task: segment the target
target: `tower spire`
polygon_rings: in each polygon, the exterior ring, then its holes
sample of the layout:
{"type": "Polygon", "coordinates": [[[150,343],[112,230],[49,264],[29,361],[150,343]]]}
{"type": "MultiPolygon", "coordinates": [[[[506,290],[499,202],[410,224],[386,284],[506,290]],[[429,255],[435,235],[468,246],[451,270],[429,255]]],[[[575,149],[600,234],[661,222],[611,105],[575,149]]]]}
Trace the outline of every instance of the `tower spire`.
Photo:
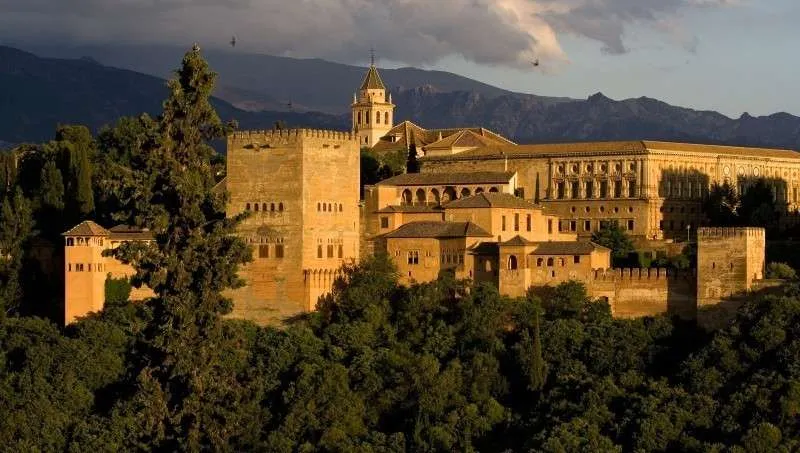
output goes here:
{"type": "Polygon", "coordinates": [[[373,67],[375,66],[375,50],[376,49],[372,48],[370,50],[370,66],[373,67]]]}

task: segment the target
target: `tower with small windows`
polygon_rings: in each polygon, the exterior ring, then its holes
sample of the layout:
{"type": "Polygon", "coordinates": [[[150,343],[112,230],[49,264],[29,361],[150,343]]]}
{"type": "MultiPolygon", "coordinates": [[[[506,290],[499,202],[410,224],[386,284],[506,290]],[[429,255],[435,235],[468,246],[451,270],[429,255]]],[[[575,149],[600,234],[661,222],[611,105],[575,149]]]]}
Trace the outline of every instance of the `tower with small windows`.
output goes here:
{"type": "Polygon", "coordinates": [[[378,142],[380,138],[386,135],[393,126],[393,114],[395,106],[392,102],[391,94],[387,94],[386,88],[374,64],[374,58],[358,91],[354,96],[351,107],[352,113],[352,129],[357,135],[361,147],[372,147],[378,142]]]}
{"type": "Polygon", "coordinates": [[[765,262],[765,228],[749,227],[719,228],[703,227],[697,229],[697,304],[698,308],[717,304],[753,289],[755,282],[762,279],[765,262]]]}
{"type": "Polygon", "coordinates": [[[91,312],[98,312],[102,310],[105,300],[106,260],[103,256],[103,251],[108,248],[109,231],[93,222],[85,221],[64,233],[65,247],[64,269],[65,284],[64,321],[66,325],[91,312]]]}

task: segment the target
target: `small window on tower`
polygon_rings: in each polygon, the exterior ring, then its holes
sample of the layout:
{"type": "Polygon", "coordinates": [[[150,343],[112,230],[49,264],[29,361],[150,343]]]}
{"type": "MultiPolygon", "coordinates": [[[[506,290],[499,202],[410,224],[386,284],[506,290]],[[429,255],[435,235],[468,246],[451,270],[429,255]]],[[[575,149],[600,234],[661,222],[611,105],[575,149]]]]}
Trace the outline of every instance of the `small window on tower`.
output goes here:
{"type": "Polygon", "coordinates": [[[284,256],[284,245],[280,244],[277,244],[275,247],[275,257],[278,258],[283,258],[284,256]]]}
{"type": "Polygon", "coordinates": [[[385,112],[384,115],[384,123],[386,124],[390,124],[389,119],[389,112],[385,112]]]}

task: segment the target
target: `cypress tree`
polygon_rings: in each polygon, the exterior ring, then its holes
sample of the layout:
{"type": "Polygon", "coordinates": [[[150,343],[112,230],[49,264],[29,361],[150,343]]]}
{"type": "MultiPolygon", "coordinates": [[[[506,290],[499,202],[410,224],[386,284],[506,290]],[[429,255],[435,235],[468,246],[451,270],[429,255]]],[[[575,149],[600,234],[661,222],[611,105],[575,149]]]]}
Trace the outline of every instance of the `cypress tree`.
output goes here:
{"type": "Polygon", "coordinates": [[[160,118],[158,139],[137,170],[143,191],[150,196],[142,222],[154,232],[154,244],[128,243],[116,250],[117,256],[136,267],[133,283],[147,284],[156,294],[150,302],[153,317],[139,339],[144,360],[137,371],[134,396],[119,406],[127,430],[132,432],[131,446],[147,445],[156,450],[225,450],[246,423],[235,415],[255,400],[241,391],[242,384],[233,371],[226,368],[221,345],[224,341],[221,315],[231,312],[232,302],[221,293],[242,284],[236,273],[238,265],[250,260],[251,252],[242,240],[233,235],[237,220],[224,217],[225,196],[211,192],[215,182],[211,162],[213,151],[207,144],[208,140],[223,137],[227,131],[208,101],[216,79],[196,47],[185,55],[182,65],[168,85],[170,93],[160,118]]]}
{"type": "Polygon", "coordinates": [[[12,151],[0,153],[0,190],[3,193],[8,193],[15,184],[17,177],[16,154],[12,151]]]}
{"type": "Polygon", "coordinates": [[[407,173],[419,173],[420,168],[419,163],[417,159],[417,149],[415,143],[412,142],[409,148],[408,158],[407,160],[406,169],[407,173]]]}
{"type": "Polygon", "coordinates": [[[64,210],[64,185],[63,178],[54,161],[48,160],[42,168],[40,182],[40,193],[44,207],[59,211],[64,210]]]}
{"type": "Polygon", "coordinates": [[[540,185],[539,175],[537,172],[536,177],[535,183],[534,198],[534,203],[539,204],[540,202],[540,195],[539,197],[540,185]]]}
{"type": "Polygon", "coordinates": [[[87,150],[83,148],[77,148],[71,153],[73,177],[75,182],[74,191],[75,206],[80,217],[84,218],[94,211],[94,198],[92,188],[92,169],[87,150]]]}
{"type": "Polygon", "coordinates": [[[534,311],[532,347],[531,374],[531,389],[535,391],[539,391],[543,388],[545,383],[546,369],[543,357],[542,356],[542,347],[540,333],[540,308],[538,304],[536,304],[534,311]]]}

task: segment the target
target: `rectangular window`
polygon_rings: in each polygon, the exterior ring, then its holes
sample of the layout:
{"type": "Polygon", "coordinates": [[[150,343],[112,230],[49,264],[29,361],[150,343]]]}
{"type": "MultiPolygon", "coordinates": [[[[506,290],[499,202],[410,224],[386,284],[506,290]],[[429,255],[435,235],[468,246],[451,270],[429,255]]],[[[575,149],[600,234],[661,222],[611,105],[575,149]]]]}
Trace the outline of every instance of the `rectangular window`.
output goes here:
{"type": "Polygon", "coordinates": [[[627,223],[627,228],[629,231],[633,231],[634,229],[634,220],[628,220],[627,223]]]}
{"type": "Polygon", "coordinates": [[[548,234],[553,234],[553,221],[552,219],[548,219],[548,234]]]}
{"type": "Polygon", "coordinates": [[[72,272],[72,266],[70,262],[68,265],[68,272],[72,272]]]}
{"type": "Polygon", "coordinates": [[[409,251],[408,254],[408,264],[411,265],[417,265],[419,262],[419,252],[417,251],[409,251]]]}
{"type": "Polygon", "coordinates": [[[528,232],[530,232],[532,227],[532,221],[531,216],[529,213],[526,217],[526,228],[528,232]]]}
{"type": "Polygon", "coordinates": [[[283,258],[284,256],[284,245],[280,244],[276,244],[278,245],[275,245],[275,258],[283,258]]]}
{"type": "Polygon", "coordinates": [[[601,181],[600,184],[600,195],[599,193],[600,198],[607,198],[608,196],[608,182],[606,181],[601,181]]]}
{"type": "Polygon", "coordinates": [[[506,231],[506,218],[507,217],[503,216],[501,218],[501,227],[502,231],[506,231]]]}
{"type": "Polygon", "coordinates": [[[317,250],[317,258],[323,258],[323,247],[322,245],[318,245],[317,250]]]}
{"type": "Polygon", "coordinates": [[[589,220],[585,220],[584,223],[584,231],[591,231],[591,221],[589,220]]]}
{"type": "Polygon", "coordinates": [[[574,221],[570,221],[570,231],[572,232],[576,232],[577,230],[577,221],[573,220],[574,221]]]}
{"type": "Polygon", "coordinates": [[[327,257],[329,258],[333,258],[334,256],[334,246],[330,244],[327,247],[327,257]]]}
{"type": "Polygon", "coordinates": [[[519,231],[519,215],[520,214],[516,213],[514,215],[514,231],[519,231]]]}
{"type": "Polygon", "coordinates": [[[389,227],[389,218],[387,217],[381,217],[380,220],[380,227],[384,229],[389,227]]]}
{"type": "Polygon", "coordinates": [[[659,229],[662,231],[664,231],[664,221],[662,220],[660,221],[659,222],[659,229]]]}
{"type": "Polygon", "coordinates": [[[580,264],[581,258],[579,255],[575,255],[574,257],[573,255],[573,263],[576,264],[580,264]]]}
{"type": "Polygon", "coordinates": [[[338,258],[342,259],[344,254],[343,251],[343,245],[340,244],[338,247],[338,258]]]}
{"type": "Polygon", "coordinates": [[[269,258],[269,245],[267,244],[260,244],[258,250],[259,258],[269,258]]]}

